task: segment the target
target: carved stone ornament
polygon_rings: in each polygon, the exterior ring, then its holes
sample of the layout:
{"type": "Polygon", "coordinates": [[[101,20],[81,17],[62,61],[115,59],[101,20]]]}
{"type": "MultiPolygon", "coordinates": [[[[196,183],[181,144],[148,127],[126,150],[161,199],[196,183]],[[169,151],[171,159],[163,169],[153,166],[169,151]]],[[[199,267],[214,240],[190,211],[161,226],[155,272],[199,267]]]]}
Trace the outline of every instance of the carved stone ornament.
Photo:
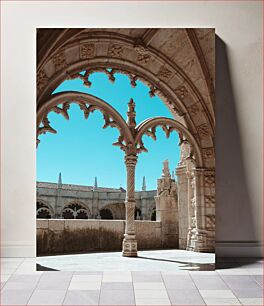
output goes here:
{"type": "Polygon", "coordinates": [[[115,57],[121,57],[124,51],[123,48],[123,46],[118,44],[114,44],[110,45],[110,46],[108,50],[108,56],[115,57]]]}
{"type": "Polygon", "coordinates": [[[202,150],[202,152],[204,159],[209,159],[214,158],[214,148],[206,148],[202,150]]]}
{"type": "Polygon", "coordinates": [[[89,81],[89,79],[90,75],[96,72],[101,72],[105,73],[108,77],[109,81],[114,83],[115,81],[115,74],[118,73],[127,75],[130,81],[130,83],[133,88],[137,86],[136,81],[138,80],[138,76],[135,75],[131,73],[126,72],[125,70],[109,68],[97,67],[99,68],[93,68],[86,70],[84,74],[78,73],[68,74],[68,79],[72,79],[71,80],[78,78],[82,80],[84,86],[89,87],[92,85],[91,81],[89,81]]]}
{"type": "Polygon", "coordinates": [[[208,208],[214,208],[215,206],[215,196],[210,196],[212,195],[208,196],[210,195],[205,195],[205,207],[208,208]]]}
{"type": "Polygon", "coordinates": [[[44,69],[40,69],[40,71],[38,71],[37,76],[37,90],[40,91],[45,87],[48,82],[48,78],[44,69]]]}
{"type": "Polygon", "coordinates": [[[136,47],[135,45],[135,50],[137,53],[137,61],[140,63],[147,64],[149,61],[151,57],[149,53],[148,49],[143,46],[139,45],[137,45],[136,47]]]}
{"type": "Polygon", "coordinates": [[[164,161],[163,162],[162,177],[168,177],[170,178],[171,176],[168,163],[169,163],[168,159],[167,159],[164,161]]]}
{"type": "Polygon", "coordinates": [[[172,71],[171,71],[167,68],[166,67],[162,67],[158,73],[158,77],[164,80],[167,80],[172,77],[173,74],[172,71]]]}
{"type": "Polygon", "coordinates": [[[205,218],[206,228],[209,229],[214,229],[215,227],[215,216],[213,215],[209,215],[211,216],[206,216],[205,218]]]}
{"type": "Polygon", "coordinates": [[[62,51],[53,56],[53,62],[55,69],[56,72],[61,70],[67,66],[66,58],[65,53],[66,52],[62,51]]]}
{"type": "Polygon", "coordinates": [[[209,129],[207,124],[205,123],[203,124],[199,126],[198,125],[197,131],[200,137],[203,138],[208,136],[209,134],[209,129]]]}
{"type": "Polygon", "coordinates": [[[214,188],[215,186],[215,176],[213,175],[206,175],[204,178],[205,187],[214,188]]]}
{"type": "Polygon", "coordinates": [[[200,111],[200,109],[198,105],[199,104],[193,104],[192,106],[188,108],[188,111],[191,117],[192,115],[193,117],[197,115],[200,111]]]}
{"type": "Polygon", "coordinates": [[[186,87],[182,85],[182,86],[177,87],[175,91],[176,95],[181,99],[183,99],[187,97],[189,93],[186,87]]]}
{"type": "Polygon", "coordinates": [[[83,59],[91,58],[95,56],[95,45],[90,43],[86,43],[88,44],[81,44],[80,47],[80,58],[83,59]]]}

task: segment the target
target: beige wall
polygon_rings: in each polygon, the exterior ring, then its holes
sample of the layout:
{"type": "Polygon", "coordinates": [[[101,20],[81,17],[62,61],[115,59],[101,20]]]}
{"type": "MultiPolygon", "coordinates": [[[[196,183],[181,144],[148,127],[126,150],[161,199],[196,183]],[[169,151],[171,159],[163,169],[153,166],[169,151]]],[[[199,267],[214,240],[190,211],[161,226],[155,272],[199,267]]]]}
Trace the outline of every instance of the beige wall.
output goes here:
{"type": "MultiPolygon", "coordinates": [[[[37,251],[38,255],[47,255],[66,254],[82,252],[97,251],[122,251],[122,246],[123,236],[125,229],[125,221],[121,220],[76,220],[70,219],[66,220],[50,219],[49,220],[39,219],[37,222],[37,251]]],[[[145,221],[136,221],[135,224],[138,246],[138,248],[143,250],[150,249],[159,249],[163,247],[164,235],[162,232],[162,226],[161,222],[145,221]]]]}
{"type": "Polygon", "coordinates": [[[35,256],[35,97],[35,74],[36,52],[35,45],[35,27],[191,27],[215,27],[217,36],[217,80],[217,204],[217,253],[223,255],[259,255],[262,237],[262,84],[261,74],[262,64],[262,34],[261,30],[262,14],[262,2],[219,2],[167,2],[125,3],[115,2],[107,4],[99,2],[23,2],[1,2],[2,11],[1,44],[2,63],[1,122],[1,140],[2,158],[1,163],[2,199],[1,230],[2,256],[35,256]]]}

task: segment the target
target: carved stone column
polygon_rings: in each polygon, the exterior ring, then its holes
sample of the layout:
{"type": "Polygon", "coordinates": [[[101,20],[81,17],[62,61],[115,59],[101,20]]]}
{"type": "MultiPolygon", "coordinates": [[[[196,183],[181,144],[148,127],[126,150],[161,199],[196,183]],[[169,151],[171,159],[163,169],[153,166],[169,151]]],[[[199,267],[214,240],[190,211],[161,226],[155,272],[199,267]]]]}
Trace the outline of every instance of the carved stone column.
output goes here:
{"type": "Polygon", "coordinates": [[[186,175],[187,179],[188,197],[188,229],[187,240],[187,244],[186,249],[188,250],[192,250],[191,245],[192,228],[193,212],[192,201],[193,197],[192,178],[192,172],[189,170],[187,170],[186,175]]]}
{"type": "Polygon", "coordinates": [[[178,248],[179,244],[179,237],[178,214],[177,191],[177,186],[175,180],[171,178],[170,172],[168,166],[168,162],[167,159],[164,163],[162,178],[158,179],[157,197],[155,197],[156,207],[156,220],[161,222],[162,230],[162,247],[169,247],[178,248]]]}
{"type": "Polygon", "coordinates": [[[126,207],[126,224],[124,237],[123,244],[123,250],[122,252],[123,256],[132,257],[137,257],[137,243],[135,231],[135,223],[134,218],[136,202],[135,199],[135,169],[137,161],[137,155],[125,155],[125,159],[127,174],[127,189],[125,205],[126,207]]]}
{"type": "Polygon", "coordinates": [[[178,203],[179,225],[179,249],[186,249],[187,245],[188,223],[188,185],[186,171],[186,165],[181,165],[176,168],[176,172],[178,185],[178,203]]]}
{"type": "Polygon", "coordinates": [[[204,169],[200,168],[194,169],[195,195],[195,223],[196,227],[192,231],[192,235],[190,244],[190,248],[195,251],[200,252],[209,252],[213,251],[212,246],[208,243],[210,238],[209,237],[209,233],[206,227],[205,221],[206,219],[206,214],[204,196],[204,169]]]}

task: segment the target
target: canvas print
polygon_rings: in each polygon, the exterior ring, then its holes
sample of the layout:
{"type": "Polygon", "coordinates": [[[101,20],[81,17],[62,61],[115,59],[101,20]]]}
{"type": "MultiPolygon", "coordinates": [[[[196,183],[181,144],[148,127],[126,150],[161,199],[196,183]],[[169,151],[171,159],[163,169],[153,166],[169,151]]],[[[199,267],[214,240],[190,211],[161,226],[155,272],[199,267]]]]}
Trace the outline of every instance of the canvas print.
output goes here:
{"type": "Polygon", "coordinates": [[[36,191],[37,265],[39,270],[105,270],[109,269],[164,270],[213,270],[215,245],[215,147],[214,96],[215,68],[215,32],[213,28],[67,28],[38,28],[37,33],[37,133],[36,137],[37,173],[36,191]]]}

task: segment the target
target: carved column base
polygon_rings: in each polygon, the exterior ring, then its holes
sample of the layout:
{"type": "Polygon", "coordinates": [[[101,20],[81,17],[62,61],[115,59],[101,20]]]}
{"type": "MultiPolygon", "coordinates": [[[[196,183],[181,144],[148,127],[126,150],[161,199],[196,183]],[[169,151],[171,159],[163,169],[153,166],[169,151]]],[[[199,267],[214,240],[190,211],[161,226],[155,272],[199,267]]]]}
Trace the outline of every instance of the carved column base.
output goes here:
{"type": "Polygon", "coordinates": [[[194,247],[192,245],[192,232],[189,228],[187,236],[187,241],[186,250],[191,251],[195,250],[194,249],[194,247]]]}
{"type": "Polygon", "coordinates": [[[198,252],[202,252],[209,253],[214,252],[214,245],[211,240],[207,231],[194,229],[193,231],[192,231],[187,250],[192,251],[198,252]]]}
{"type": "Polygon", "coordinates": [[[123,240],[123,242],[122,255],[126,257],[137,257],[137,243],[136,239],[133,239],[126,237],[123,240]]]}

